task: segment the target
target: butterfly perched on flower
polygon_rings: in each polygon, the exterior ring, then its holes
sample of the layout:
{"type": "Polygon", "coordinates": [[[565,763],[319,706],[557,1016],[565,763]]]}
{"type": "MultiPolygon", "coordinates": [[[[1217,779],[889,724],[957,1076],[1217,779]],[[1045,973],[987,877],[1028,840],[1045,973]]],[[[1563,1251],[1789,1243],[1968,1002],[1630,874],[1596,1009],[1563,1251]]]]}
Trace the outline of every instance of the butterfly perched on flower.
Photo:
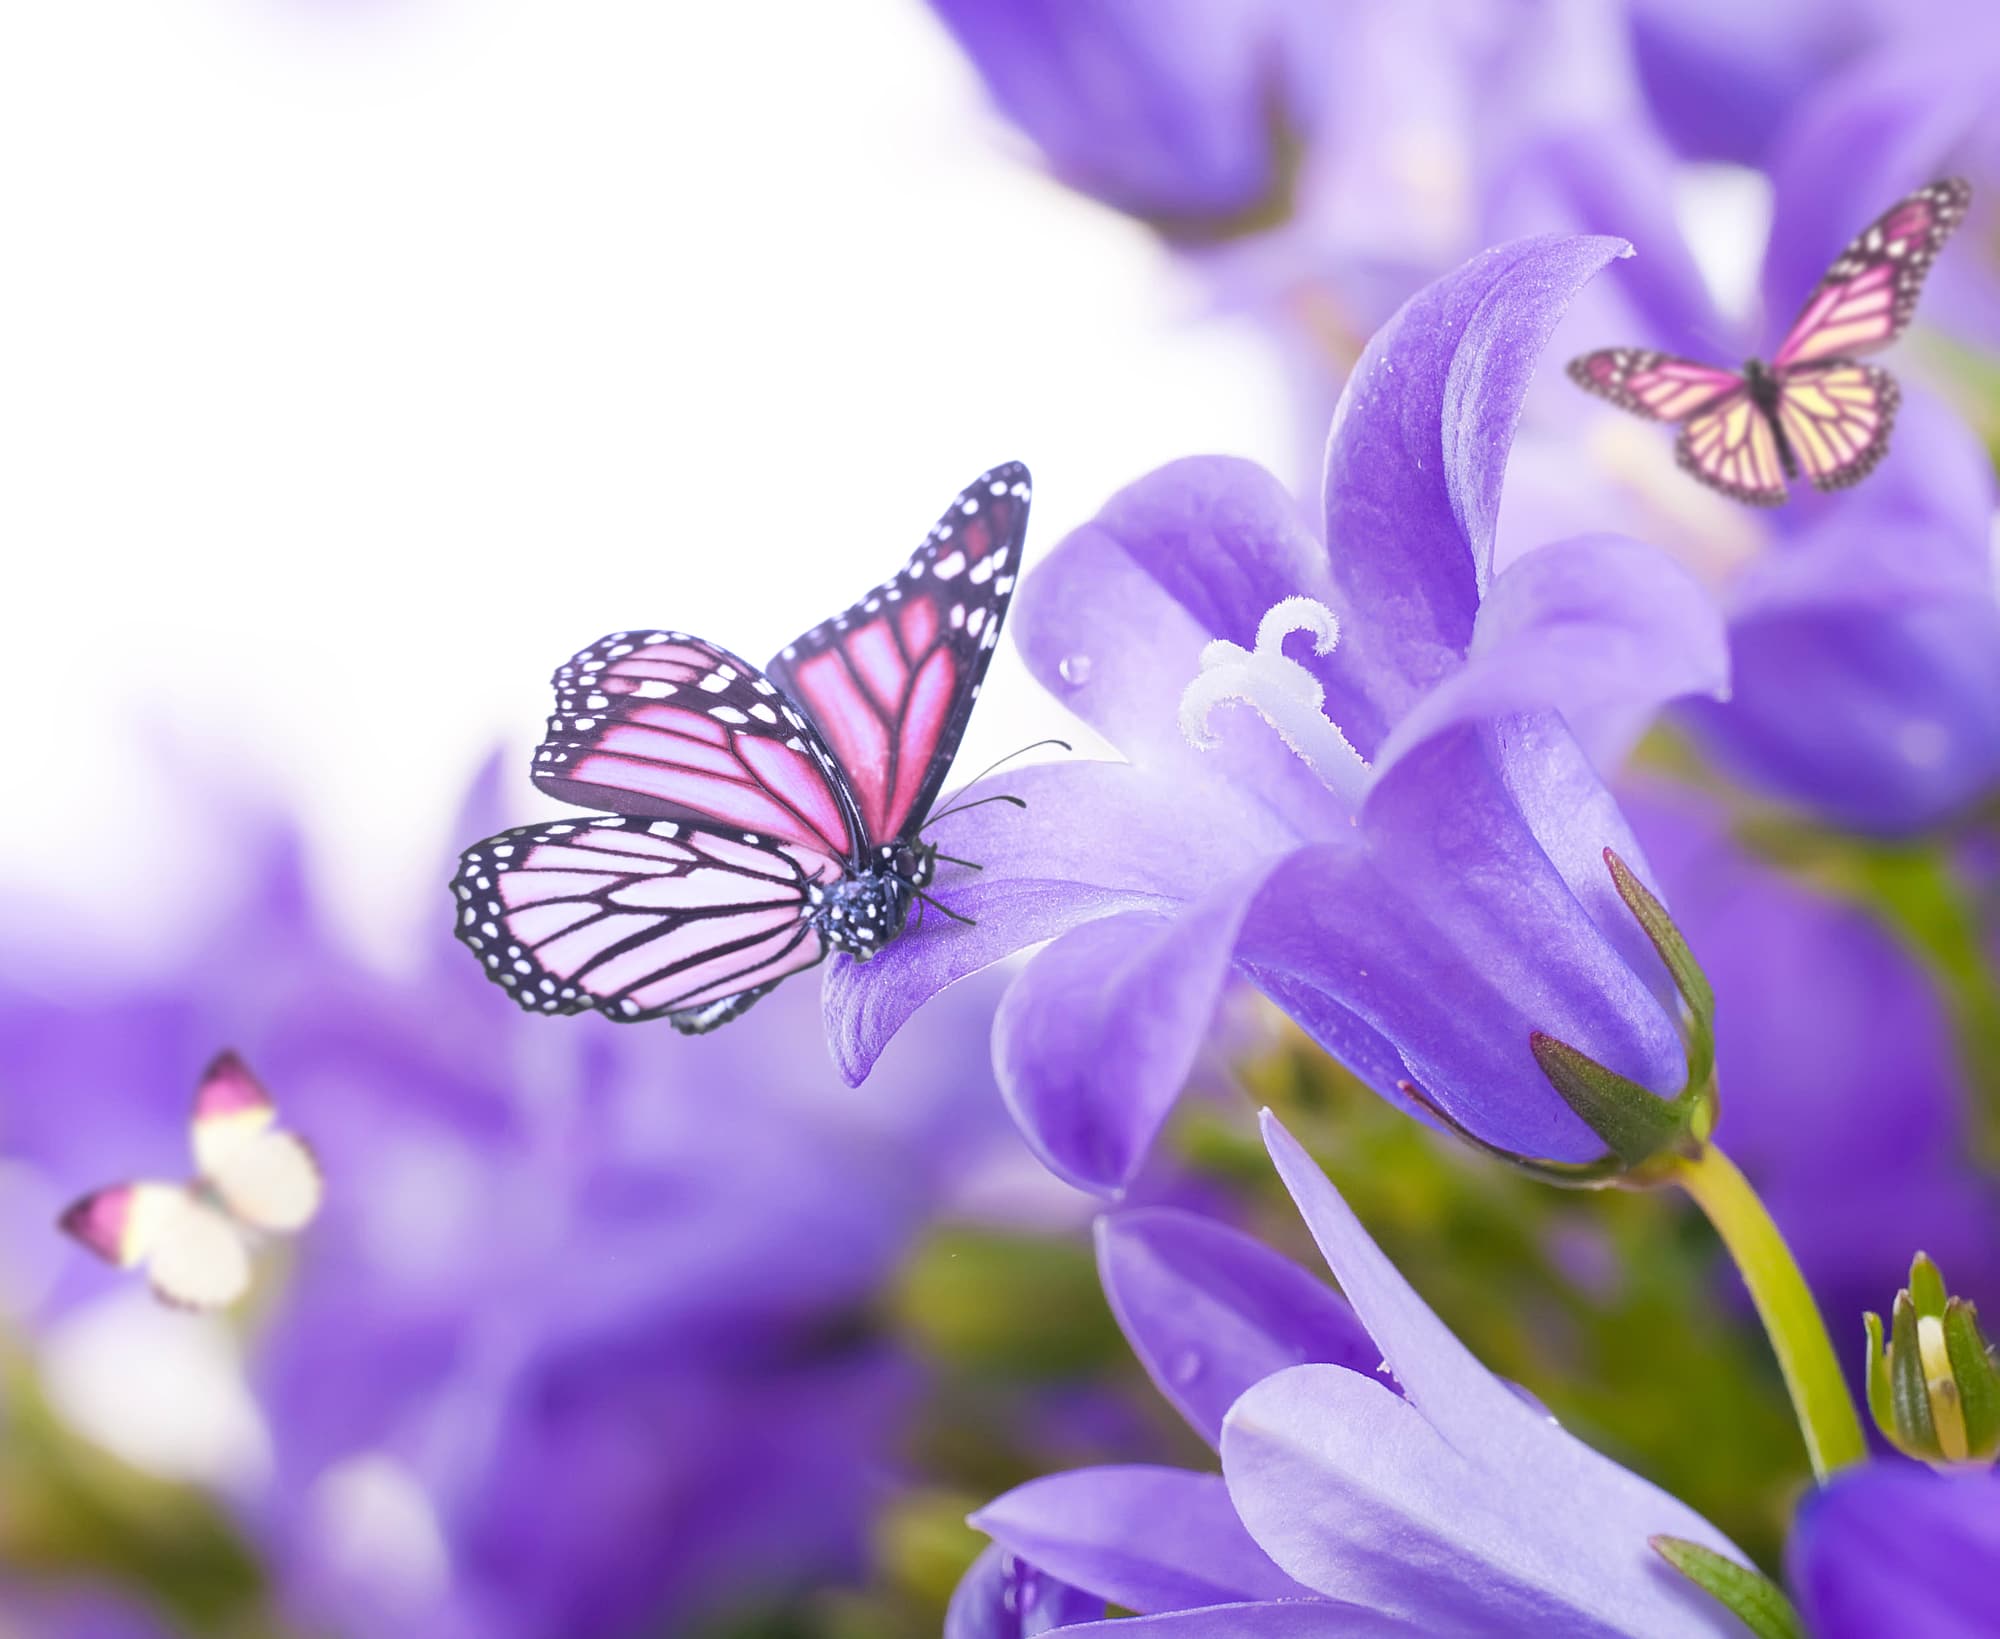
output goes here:
{"type": "Polygon", "coordinates": [[[1579,385],[1642,417],[1683,424],[1675,450],[1681,467],[1712,488],[1750,505],[1776,506],[1788,499],[1787,480],[1803,476],[1823,492],[1850,486],[1871,472],[1885,454],[1899,398],[1897,383],[1884,370],[1855,361],[1895,340],[1909,325],[1930,264],[1967,211],[1971,187],[1961,179],[1945,179],[1915,190],[1849,243],[1813,291],[1769,364],[1752,358],[1739,373],[1655,351],[1627,348],[1600,350],[1572,360],[1567,371],[1579,385]]]}
{"type": "Polygon", "coordinates": [[[300,1138],[278,1126],[275,1104],[236,1054],[225,1051],[203,1072],[195,1096],[191,1134],[197,1177],[184,1183],[146,1181],[115,1185],[84,1196],[61,1214],[60,1227],[96,1254],[123,1269],[144,1265],[156,1295],[177,1306],[208,1309],[233,1303],[249,1288],[251,1247],[262,1234],[299,1232],[316,1216],[324,1191],[313,1153],[300,1138]]]}
{"type": "Polygon", "coordinates": [[[894,940],[934,877],[938,854],[921,836],[958,747],[1012,596],[1029,509],[1028,469],[1014,462],[989,471],[958,495],[904,569],[849,609],[801,635],[762,671],[713,643],[675,631],[643,628],[612,634],[583,650],[554,673],[557,705],[531,767],[534,784],[555,797],[608,815],[515,828],[466,849],[455,881],[459,937],[525,1010],[555,1015],[594,1009],[622,1022],[666,1017],[683,1032],[704,1032],[737,1015],[781,981],[840,950],[865,960],[894,940]]]}

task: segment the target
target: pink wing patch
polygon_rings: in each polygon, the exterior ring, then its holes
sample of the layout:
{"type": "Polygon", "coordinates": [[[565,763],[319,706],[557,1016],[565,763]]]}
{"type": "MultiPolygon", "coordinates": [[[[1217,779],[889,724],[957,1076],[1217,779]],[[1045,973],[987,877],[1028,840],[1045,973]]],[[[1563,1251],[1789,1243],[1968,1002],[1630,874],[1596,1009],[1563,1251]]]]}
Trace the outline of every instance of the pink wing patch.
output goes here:
{"type": "Polygon", "coordinates": [[[275,1112],[274,1103],[235,1051],[225,1051],[217,1056],[203,1073],[196,1092],[194,1122],[261,1115],[267,1122],[275,1112]]]}
{"type": "Polygon", "coordinates": [[[901,573],[839,616],[806,632],[771,663],[771,679],[805,708],[833,751],[853,793],[867,841],[879,847],[917,830],[944,782],[997,640],[1015,584],[1031,495],[1028,470],[1017,462],[994,468],[960,493],[901,573]]]}
{"type": "Polygon", "coordinates": [[[1780,371],[1823,360],[1844,359],[1888,345],[1909,326],[1931,262],[1969,208],[1971,189],[1962,179],[1945,179],[1914,191],[1851,241],[1813,292],[1774,357],[1773,368],[1780,371]]]}
{"type": "Polygon", "coordinates": [[[141,1209],[145,1191],[158,1186],[126,1184],[103,1188],[73,1203],[57,1220],[62,1230],[104,1260],[122,1268],[131,1268],[142,1260],[149,1246],[141,1209]]]}
{"type": "Polygon", "coordinates": [[[1643,418],[1665,421],[1681,421],[1745,385],[1742,375],[1661,352],[1634,348],[1616,348],[1597,351],[1572,360],[1566,371],[1582,387],[1643,418]]]}
{"type": "Polygon", "coordinates": [[[1822,491],[1851,486],[1869,473],[1885,455],[1900,395],[1895,380],[1879,367],[1843,362],[1786,372],[1781,381],[1777,412],[1788,446],[1803,473],[1822,491]]]}
{"type": "Polygon", "coordinates": [[[554,674],[558,702],[532,769],[536,786],[569,803],[623,814],[723,825],[847,859],[857,855],[857,828],[826,747],[811,724],[758,669],[712,644],[679,632],[617,632],[579,653],[554,674]]]}
{"type": "Polygon", "coordinates": [[[667,1016],[683,1031],[706,1030],[741,1011],[781,979],[822,961],[828,944],[811,919],[819,888],[842,875],[843,861],[828,850],[765,834],[730,832],[668,820],[621,817],[560,822],[511,830],[466,849],[453,888],[460,902],[458,935],[526,1011],[567,1014],[593,1008],[620,1022],[667,1016]]]}
{"type": "Polygon", "coordinates": [[[1788,497],[1778,444],[1767,417],[1753,405],[1747,389],[1727,397],[1687,421],[1676,444],[1676,455],[1680,466],[1705,484],[1750,505],[1771,506],[1782,504],[1788,497]]]}

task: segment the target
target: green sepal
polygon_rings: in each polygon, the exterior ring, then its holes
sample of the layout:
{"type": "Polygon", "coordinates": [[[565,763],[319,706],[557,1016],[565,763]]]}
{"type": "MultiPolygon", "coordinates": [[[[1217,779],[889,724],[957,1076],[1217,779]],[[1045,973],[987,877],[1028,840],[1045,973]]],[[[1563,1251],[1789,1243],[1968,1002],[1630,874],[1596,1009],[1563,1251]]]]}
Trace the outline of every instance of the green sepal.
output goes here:
{"type": "Polygon", "coordinates": [[[1918,1318],[1943,1318],[1948,1300],[1945,1284],[1937,1266],[1926,1254],[1919,1252],[1913,1260],[1907,1288],[1918,1318]]]}
{"type": "Polygon", "coordinates": [[[1804,1625],[1785,1593],[1767,1577],[1693,1541],[1663,1535],[1649,1537],[1650,1545],[1681,1574],[1699,1586],[1736,1615],[1757,1639],[1805,1639],[1804,1625]]]}
{"type": "Polygon", "coordinates": [[[1686,1007],[1688,1016],[1687,1049],[1689,1088],[1705,1088],[1713,1075],[1715,998],[1712,986],[1663,904],[1612,849],[1607,847],[1602,854],[1619,896],[1636,919],[1665,964],[1686,1007]]]}
{"type": "Polygon", "coordinates": [[[1585,1122],[1627,1169],[1636,1168],[1682,1143],[1688,1133],[1688,1109],[1678,1100],[1668,1101],[1640,1084],[1616,1074],[1567,1043],[1539,1031],[1530,1036],[1530,1046],[1543,1073],[1573,1111],[1585,1122]]]}
{"type": "Polygon", "coordinates": [[[1897,1439],[1883,1324],[1880,1316],[1872,1312],[1865,1312],[1864,1320],[1867,1336],[1867,1353],[1865,1369],[1866,1396],[1871,1415],[1879,1430],[1893,1443],[1897,1439]]]}
{"type": "Polygon", "coordinates": [[[1947,1301],[1943,1322],[1949,1362],[1958,1391],[1970,1458],[1988,1462],[2000,1455],[2000,1365],[1979,1329],[1975,1306],[1967,1300],[1953,1298],[1947,1301]]]}
{"type": "Polygon", "coordinates": [[[1941,1458],[1942,1451],[1932,1414],[1917,1332],[1918,1315],[1908,1289],[1898,1293],[1892,1313],[1888,1364],[1895,1443],[1907,1454],[1934,1461],[1941,1458]]]}
{"type": "Polygon", "coordinates": [[[1430,1113],[1444,1128],[1473,1148],[1543,1181],[1560,1187],[1583,1189],[1601,1188],[1618,1182],[1626,1171],[1622,1162],[1613,1154],[1591,1163],[1567,1163],[1529,1157],[1502,1148],[1472,1132],[1431,1097],[1419,1084],[1406,1079],[1396,1084],[1403,1093],[1430,1113]]]}

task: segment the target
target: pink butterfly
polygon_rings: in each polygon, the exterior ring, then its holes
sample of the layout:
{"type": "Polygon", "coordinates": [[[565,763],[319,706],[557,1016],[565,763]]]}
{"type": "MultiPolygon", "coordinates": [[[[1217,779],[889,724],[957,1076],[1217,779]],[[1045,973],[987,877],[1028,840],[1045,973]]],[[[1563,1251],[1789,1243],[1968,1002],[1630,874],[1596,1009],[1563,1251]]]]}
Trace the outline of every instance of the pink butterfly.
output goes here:
{"type": "Polygon", "coordinates": [[[1031,498],[1027,468],[1013,462],[987,472],[958,496],[902,571],[845,612],[803,634],[763,671],[710,642],[667,629],[617,632],[579,653],[553,675],[558,704],[531,770],[536,785],[562,800],[610,814],[513,829],[466,849],[455,881],[459,937],[525,1010],[559,1015],[593,1008],[621,1022],[666,1017],[683,1032],[706,1031],[737,1015],[783,979],[841,950],[865,960],[896,938],[935,874],[936,849],[921,838],[960,741],[1012,596],[1031,498]]]}
{"type": "Polygon", "coordinates": [[[198,1176],[190,1183],[136,1182],[101,1189],[72,1204],[59,1218],[61,1228],[98,1255],[123,1269],[145,1264],[155,1294],[178,1307],[209,1308],[231,1304],[249,1288],[251,1242],[261,1234],[299,1232],[317,1214],[324,1191],[313,1153],[301,1139],[277,1126],[276,1106],[236,1054],[225,1051],[210,1064],[196,1090],[191,1139],[198,1176]]]}
{"type": "Polygon", "coordinates": [[[1571,361],[1567,371],[1579,385],[1645,418],[1684,423],[1676,447],[1679,464],[1702,482],[1748,505],[1775,506],[1788,499],[1786,481],[1803,475],[1824,492],[1852,485],[1871,472],[1885,454],[1900,395],[1894,378],[1854,358],[1888,345],[1908,327],[1929,266],[1969,206],[1970,184],[1949,178],[1915,190],[1867,228],[1846,248],[1811,294],[1770,364],[1751,358],[1740,374],[1659,352],[1627,348],[1596,351],[1571,361]]]}

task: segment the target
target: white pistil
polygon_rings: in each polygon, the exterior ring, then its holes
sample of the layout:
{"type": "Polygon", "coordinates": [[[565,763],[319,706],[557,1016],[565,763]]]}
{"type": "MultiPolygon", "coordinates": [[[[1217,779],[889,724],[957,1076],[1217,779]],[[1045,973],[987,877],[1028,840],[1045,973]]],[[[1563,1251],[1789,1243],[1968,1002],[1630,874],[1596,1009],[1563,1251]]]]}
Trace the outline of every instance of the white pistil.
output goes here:
{"type": "Polygon", "coordinates": [[[1274,605],[1260,621],[1254,651],[1223,639],[1210,642],[1201,653],[1199,671],[1182,693],[1179,724],[1189,743],[1199,750],[1210,750],[1219,742],[1209,728],[1210,715],[1220,706],[1237,701],[1255,709],[1330,790],[1352,807],[1358,807],[1370,782],[1370,769],[1339,729],[1324,713],[1324,689],[1309,669],[1283,652],[1284,639],[1298,631],[1312,634],[1316,654],[1330,654],[1339,642],[1339,624],[1332,612],[1315,600],[1295,595],[1274,605]]]}

